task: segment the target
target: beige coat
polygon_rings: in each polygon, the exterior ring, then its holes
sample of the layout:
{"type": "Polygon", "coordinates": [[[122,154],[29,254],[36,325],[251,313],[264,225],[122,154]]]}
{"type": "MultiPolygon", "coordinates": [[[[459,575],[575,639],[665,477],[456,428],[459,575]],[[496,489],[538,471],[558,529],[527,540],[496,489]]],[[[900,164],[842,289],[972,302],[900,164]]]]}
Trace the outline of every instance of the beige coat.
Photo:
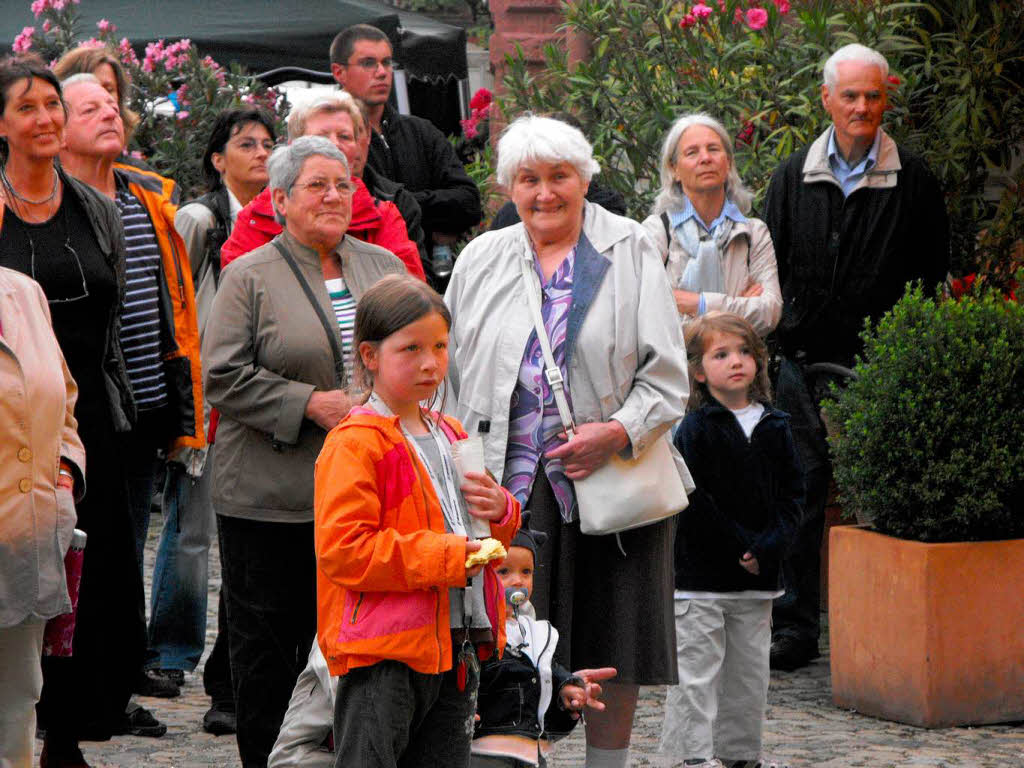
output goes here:
{"type": "MultiPolygon", "coordinates": [[[[213,462],[213,500],[218,514],[267,522],[308,522],[313,520],[313,469],[327,432],[303,415],[311,393],[336,389],[333,354],[322,325],[292,271],[271,242],[232,262],[222,273],[205,332],[202,349],[206,393],[209,403],[221,413],[213,462]]],[[[381,276],[406,273],[404,264],[388,250],[346,236],[338,248],[345,283],[357,301],[381,276]]],[[[301,244],[286,231],[276,237],[289,249],[328,318],[334,317],[317,253],[301,244]]],[[[334,326],[340,348],[340,331],[334,326]]]]}
{"type": "Polygon", "coordinates": [[[47,302],[40,286],[24,274],[0,267],[0,463],[0,628],[14,626],[30,616],[43,620],[70,610],[63,560],[77,519],[72,494],[56,486],[60,459],[72,465],[76,493],[84,492],[85,455],[73,415],[78,391],[53,333],[47,302]]]}
{"type": "MultiPolygon", "coordinates": [[[[723,273],[726,289],[724,293],[704,293],[707,310],[719,310],[735,313],[747,319],[762,338],[775,329],[781,316],[782,302],[777,265],[772,239],[765,222],[749,217],[746,223],[735,223],[724,250],[723,273]],[[758,297],[747,298],[739,296],[752,283],[760,283],[764,292],[758,297]]],[[[656,245],[664,263],[667,256],[666,268],[671,286],[677,288],[690,259],[675,236],[668,241],[663,220],[660,215],[651,215],[642,224],[656,245]]],[[[684,327],[693,317],[683,314],[681,321],[684,327]]]]}
{"type": "MultiPolygon", "coordinates": [[[[608,266],[575,339],[567,380],[576,422],[619,421],[628,433],[632,456],[640,455],[655,439],[668,439],[667,430],[683,416],[688,394],[688,375],[677,314],[662,264],[649,237],[638,223],[587,202],[582,232],[608,266]]],[[[450,336],[448,405],[471,435],[477,433],[480,421],[490,421],[489,431],[483,437],[486,467],[500,481],[505,467],[511,398],[533,326],[519,265],[532,252],[523,223],[477,236],[459,255],[445,298],[454,320],[450,336]]],[[[695,487],[683,460],[673,446],[674,459],[687,492],[695,487]]]]}

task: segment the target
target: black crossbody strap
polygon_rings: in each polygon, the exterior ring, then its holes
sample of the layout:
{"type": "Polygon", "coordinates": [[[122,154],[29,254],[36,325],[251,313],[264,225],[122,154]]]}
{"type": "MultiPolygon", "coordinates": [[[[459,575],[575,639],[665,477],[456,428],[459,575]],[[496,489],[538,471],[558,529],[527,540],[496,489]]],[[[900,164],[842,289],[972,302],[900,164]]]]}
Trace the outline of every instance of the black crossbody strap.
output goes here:
{"type": "Polygon", "coordinates": [[[310,303],[314,309],[326,333],[334,358],[336,381],[339,388],[344,388],[345,382],[344,363],[343,354],[335,332],[336,324],[332,325],[314,293],[291,255],[278,240],[271,241],[290,268],[310,303]]]}

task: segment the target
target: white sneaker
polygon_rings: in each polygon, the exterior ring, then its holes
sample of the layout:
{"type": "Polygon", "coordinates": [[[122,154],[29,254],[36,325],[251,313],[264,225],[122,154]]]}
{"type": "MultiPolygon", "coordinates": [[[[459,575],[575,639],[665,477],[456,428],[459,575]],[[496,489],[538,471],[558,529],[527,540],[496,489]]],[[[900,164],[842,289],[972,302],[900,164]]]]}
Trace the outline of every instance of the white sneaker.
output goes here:
{"type": "Polygon", "coordinates": [[[708,760],[704,760],[697,762],[684,761],[682,765],[686,768],[725,768],[724,764],[717,758],[713,758],[708,760]]]}

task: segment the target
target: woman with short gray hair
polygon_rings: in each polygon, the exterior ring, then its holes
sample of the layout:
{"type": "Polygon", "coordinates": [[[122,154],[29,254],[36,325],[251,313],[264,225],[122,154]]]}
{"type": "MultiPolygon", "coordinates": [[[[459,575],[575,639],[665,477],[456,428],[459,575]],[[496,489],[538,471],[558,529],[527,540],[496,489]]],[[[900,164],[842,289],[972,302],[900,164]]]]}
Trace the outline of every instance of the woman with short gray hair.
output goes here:
{"type": "Polygon", "coordinates": [[[718,120],[704,113],[690,113],[675,120],[663,144],[660,163],[662,187],[649,217],[642,223],[657,245],[667,270],[682,325],[709,310],[734,312],[748,320],[763,338],[778,324],[782,305],[775,255],[769,231],[763,221],[748,216],[752,195],[743,184],[736,169],[732,138],[718,120]]]}
{"type": "Polygon", "coordinates": [[[316,595],[313,527],[313,466],[328,431],[344,417],[355,402],[348,391],[355,305],[360,296],[384,274],[406,272],[402,262],[389,251],[347,236],[353,187],[344,155],[327,139],[304,136],[274,152],[267,163],[274,210],[284,229],[280,235],[225,268],[211,311],[202,349],[207,399],[221,413],[213,464],[213,499],[218,518],[232,675],[235,687],[238,747],[244,765],[265,765],[284,716],[295,681],[305,662],[316,628],[316,595]]]}

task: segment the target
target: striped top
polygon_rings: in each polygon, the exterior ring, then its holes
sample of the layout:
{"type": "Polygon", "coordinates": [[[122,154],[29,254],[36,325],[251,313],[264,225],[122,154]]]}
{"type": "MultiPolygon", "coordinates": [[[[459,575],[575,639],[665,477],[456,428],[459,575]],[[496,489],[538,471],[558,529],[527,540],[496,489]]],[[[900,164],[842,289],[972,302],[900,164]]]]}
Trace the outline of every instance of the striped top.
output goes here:
{"type": "Polygon", "coordinates": [[[161,256],[156,235],[147,211],[138,199],[126,188],[119,184],[115,200],[121,215],[126,240],[127,252],[126,264],[127,290],[125,304],[121,317],[120,338],[127,367],[128,376],[139,411],[154,409],[168,405],[168,395],[160,348],[159,277],[161,266],[161,256]]]}
{"type": "Polygon", "coordinates": [[[351,364],[353,352],[354,327],[357,302],[347,287],[343,278],[328,279],[325,282],[342,338],[342,351],[347,380],[351,377],[351,364]]]}

